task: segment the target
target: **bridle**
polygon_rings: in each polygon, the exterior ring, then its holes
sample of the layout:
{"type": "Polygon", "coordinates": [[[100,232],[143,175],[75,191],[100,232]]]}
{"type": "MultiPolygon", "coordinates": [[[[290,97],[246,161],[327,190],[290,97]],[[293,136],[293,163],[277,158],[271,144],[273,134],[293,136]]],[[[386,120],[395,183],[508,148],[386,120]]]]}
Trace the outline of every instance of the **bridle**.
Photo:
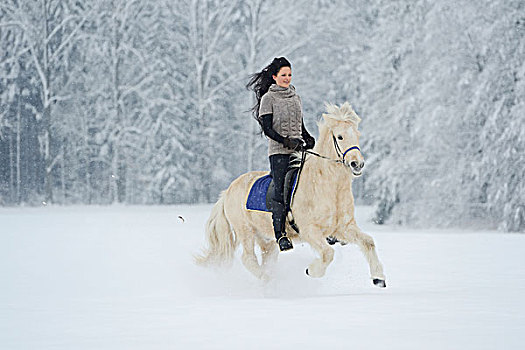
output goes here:
{"type": "Polygon", "coordinates": [[[348,152],[355,149],[361,152],[360,148],[357,146],[352,146],[347,149],[343,152],[342,151],[336,139],[334,134],[332,132],[333,143],[334,141],[334,146],[339,157],[340,156],[341,158],[344,165],[344,163],[345,157],[348,152]]]}
{"type": "Polygon", "coordinates": [[[344,164],[342,165],[348,166],[345,162],[345,156],[352,150],[357,150],[361,152],[360,148],[356,145],[350,147],[343,152],[338,143],[336,138],[334,134],[332,132],[332,137],[335,149],[337,154],[340,159],[333,159],[329,157],[324,156],[312,151],[308,150],[302,151],[304,152],[332,162],[339,163],[344,164]]]}

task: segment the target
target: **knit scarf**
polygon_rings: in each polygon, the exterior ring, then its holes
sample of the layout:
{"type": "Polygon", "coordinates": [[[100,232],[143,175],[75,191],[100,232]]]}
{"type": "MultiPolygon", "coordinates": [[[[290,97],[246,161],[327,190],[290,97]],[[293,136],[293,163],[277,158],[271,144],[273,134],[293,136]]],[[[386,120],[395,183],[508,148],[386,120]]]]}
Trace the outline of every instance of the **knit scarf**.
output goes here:
{"type": "Polygon", "coordinates": [[[279,97],[284,98],[289,98],[295,96],[295,88],[293,85],[289,85],[289,87],[287,88],[282,87],[276,84],[272,84],[268,90],[278,94],[279,97]]]}

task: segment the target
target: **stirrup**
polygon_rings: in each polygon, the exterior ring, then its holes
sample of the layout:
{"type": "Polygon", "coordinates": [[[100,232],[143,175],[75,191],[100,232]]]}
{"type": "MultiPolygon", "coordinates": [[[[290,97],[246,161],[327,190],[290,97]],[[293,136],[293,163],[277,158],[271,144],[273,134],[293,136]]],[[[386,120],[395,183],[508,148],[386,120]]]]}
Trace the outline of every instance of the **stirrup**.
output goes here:
{"type": "Polygon", "coordinates": [[[291,242],[287,236],[283,235],[277,239],[277,242],[281,251],[285,251],[288,250],[293,249],[293,246],[291,242]]]}

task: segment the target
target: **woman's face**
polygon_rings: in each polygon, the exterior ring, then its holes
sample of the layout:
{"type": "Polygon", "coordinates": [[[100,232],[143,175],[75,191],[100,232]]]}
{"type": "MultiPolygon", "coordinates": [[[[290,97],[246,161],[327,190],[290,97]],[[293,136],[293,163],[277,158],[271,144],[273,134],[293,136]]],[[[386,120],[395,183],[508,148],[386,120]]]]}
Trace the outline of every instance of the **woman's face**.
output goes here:
{"type": "Polygon", "coordinates": [[[278,75],[272,75],[272,76],[275,81],[277,85],[286,88],[288,88],[291,82],[292,76],[291,68],[289,67],[281,67],[281,68],[277,74],[278,75]]]}

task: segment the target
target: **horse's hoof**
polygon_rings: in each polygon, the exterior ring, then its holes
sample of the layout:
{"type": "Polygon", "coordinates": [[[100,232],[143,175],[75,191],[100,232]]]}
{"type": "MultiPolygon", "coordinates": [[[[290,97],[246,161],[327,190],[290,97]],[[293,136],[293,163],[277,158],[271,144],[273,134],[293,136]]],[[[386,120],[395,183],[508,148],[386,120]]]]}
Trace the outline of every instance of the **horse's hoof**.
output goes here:
{"type": "Polygon", "coordinates": [[[326,240],[329,245],[333,245],[337,243],[338,243],[342,246],[343,246],[349,243],[348,242],[342,241],[333,236],[330,236],[326,237],[326,240]]]}
{"type": "Polygon", "coordinates": [[[336,238],[332,236],[328,236],[327,238],[326,236],[326,240],[329,245],[333,245],[337,243],[338,242],[340,242],[336,239],[338,238],[336,238]]]}
{"type": "Polygon", "coordinates": [[[386,282],[384,280],[380,279],[373,279],[373,284],[377,286],[378,287],[382,288],[386,288],[386,282]]]}
{"type": "Polygon", "coordinates": [[[308,267],[305,272],[309,277],[314,278],[320,278],[324,276],[324,271],[315,271],[317,270],[315,266],[313,266],[314,270],[313,269],[311,273],[308,267]]]}

